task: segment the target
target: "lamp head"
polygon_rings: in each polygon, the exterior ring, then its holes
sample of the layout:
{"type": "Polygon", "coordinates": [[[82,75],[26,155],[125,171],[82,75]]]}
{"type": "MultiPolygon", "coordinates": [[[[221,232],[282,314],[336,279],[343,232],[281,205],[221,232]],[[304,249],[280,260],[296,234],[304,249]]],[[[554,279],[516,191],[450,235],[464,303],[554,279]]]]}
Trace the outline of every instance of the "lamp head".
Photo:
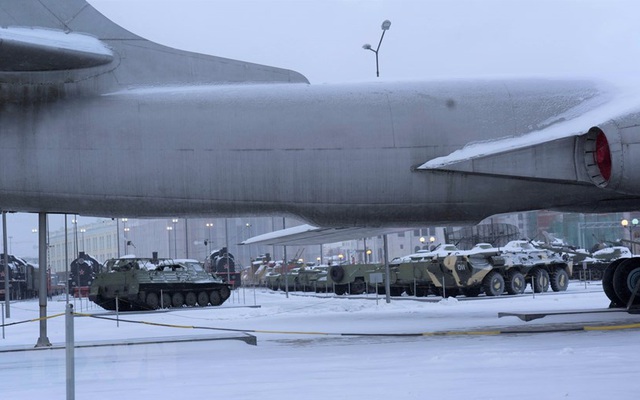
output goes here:
{"type": "Polygon", "coordinates": [[[384,20],[381,26],[381,29],[387,31],[385,30],[389,30],[391,23],[389,20],[384,20]]]}

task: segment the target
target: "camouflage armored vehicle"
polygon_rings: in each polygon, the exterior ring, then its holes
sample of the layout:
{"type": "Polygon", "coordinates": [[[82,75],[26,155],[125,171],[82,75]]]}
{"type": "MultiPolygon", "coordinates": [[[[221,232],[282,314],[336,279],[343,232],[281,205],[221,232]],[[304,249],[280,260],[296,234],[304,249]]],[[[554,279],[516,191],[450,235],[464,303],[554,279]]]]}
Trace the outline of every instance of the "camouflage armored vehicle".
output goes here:
{"type": "Polygon", "coordinates": [[[434,249],[430,251],[422,251],[392,260],[390,264],[391,271],[394,271],[397,275],[397,280],[391,283],[391,295],[399,295],[404,292],[411,296],[423,297],[432,293],[437,294],[436,286],[432,282],[433,277],[429,272],[429,267],[432,263],[441,261],[445,257],[451,254],[461,252],[453,245],[446,244],[439,245],[434,249]]]}
{"type": "Polygon", "coordinates": [[[105,264],[105,272],[98,274],[91,284],[89,295],[89,299],[100,306],[108,310],[115,310],[117,298],[119,310],[124,311],[175,307],[175,308],[213,305],[218,306],[229,298],[231,286],[216,276],[205,271],[203,265],[195,260],[186,260],[131,258],[110,259],[105,264]]]}
{"type": "MultiPolygon", "coordinates": [[[[535,292],[546,291],[550,284],[554,291],[566,290],[571,269],[571,263],[551,251],[535,248],[527,241],[514,241],[499,250],[487,244],[480,244],[467,251],[454,251],[443,254],[426,254],[422,257],[412,256],[409,264],[402,263],[397,266],[401,276],[406,277],[407,273],[401,271],[411,268],[415,291],[421,290],[421,296],[431,291],[438,295],[455,296],[461,293],[468,297],[475,297],[483,292],[488,296],[498,296],[505,292],[512,295],[523,293],[528,282],[533,283],[535,292]]],[[[411,285],[407,291],[411,295],[411,285]]]]}
{"type": "Polygon", "coordinates": [[[505,262],[509,265],[517,267],[525,276],[528,283],[532,285],[535,293],[548,291],[549,285],[553,291],[564,291],[568,288],[569,278],[573,272],[573,263],[568,256],[547,249],[534,246],[530,241],[522,240],[508,242],[501,250],[501,256],[505,258],[505,262]]]}

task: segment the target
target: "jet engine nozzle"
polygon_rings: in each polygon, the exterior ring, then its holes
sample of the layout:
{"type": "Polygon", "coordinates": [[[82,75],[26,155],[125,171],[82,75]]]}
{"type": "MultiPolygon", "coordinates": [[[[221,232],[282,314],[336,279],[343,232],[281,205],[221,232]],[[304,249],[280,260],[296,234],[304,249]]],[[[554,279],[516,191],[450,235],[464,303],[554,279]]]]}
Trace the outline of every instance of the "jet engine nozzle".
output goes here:
{"type": "Polygon", "coordinates": [[[583,153],[585,167],[589,178],[596,186],[634,195],[640,195],[640,116],[636,114],[637,118],[626,118],[620,121],[612,121],[599,127],[593,127],[584,135],[580,139],[581,149],[583,153]]]}

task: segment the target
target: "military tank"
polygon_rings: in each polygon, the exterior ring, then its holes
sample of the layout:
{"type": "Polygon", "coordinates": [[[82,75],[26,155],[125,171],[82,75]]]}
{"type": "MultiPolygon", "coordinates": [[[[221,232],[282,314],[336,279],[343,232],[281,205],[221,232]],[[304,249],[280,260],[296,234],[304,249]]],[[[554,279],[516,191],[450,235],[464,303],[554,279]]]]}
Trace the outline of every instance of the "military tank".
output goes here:
{"type": "Polygon", "coordinates": [[[218,306],[228,299],[230,295],[231,285],[225,282],[214,274],[206,272],[202,264],[195,260],[179,259],[120,258],[108,260],[105,264],[104,272],[98,274],[91,284],[89,295],[90,300],[105,309],[122,311],[149,310],[161,308],[202,307],[209,305],[218,306]]]}

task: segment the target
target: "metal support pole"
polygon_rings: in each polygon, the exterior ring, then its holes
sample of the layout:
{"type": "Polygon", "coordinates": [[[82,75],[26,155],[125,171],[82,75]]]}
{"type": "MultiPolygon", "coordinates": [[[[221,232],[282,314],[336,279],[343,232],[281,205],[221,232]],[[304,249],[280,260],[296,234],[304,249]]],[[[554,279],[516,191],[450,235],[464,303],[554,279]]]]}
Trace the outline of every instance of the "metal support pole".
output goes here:
{"type": "Polygon", "coordinates": [[[39,241],[39,267],[40,271],[39,296],[40,335],[37,341],[36,347],[45,347],[52,346],[47,336],[47,290],[48,286],[47,271],[47,213],[38,213],[39,223],[38,229],[39,241]]]}
{"type": "MultiPolygon", "coordinates": [[[[120,219],[116,218],[116,234],[117,252],[117,257],[120,258],[121,256],[120,248],[119,231],[120,233],[119,226],[119,220],[120,219]]],[[[170,258],[170,255],[169,256],[170,258]]]]}
{"type": "Polygon", "coordinates": [[[65,286],[65,300],[66,304],[69,304],[70,278],[68,268],[69,264],[68,257],[68,237],[67,214],[65,214],[64,217],[65,242],[65,275],[66,279],[65,286]]]}
{"type": "Polygon", "coordinates": [[[285,286],[285,290],[286,298],[290,297],[289,296],[288,287],[288,268],[287,255],[286,246],[283,246],[284,257],[283,262],[283,270],[285,286]]]}
{"type": "Polygon", "coordinates": [[[10,319],[10,298],[9,275],[8,257],[7,238],[7,234],[6,211],[2,211],[3,233],[3,245],[4,253],[3,259],[4,267],[4,277],[5,275],[4,284],[4,297],[6,317],[10,319]]]}
{"type": "Polygon", "coordinates": [[[67,400],[75,400],[75,371],[74,348],[74,327],[73,304],[66,304],[65,321],[65,336],[66,342],[65,346],[66,352],[66,384],[67,400]]]}
{"type": "Polygon", "coordinates": [[[385,293],[386,303],[390,303],[391,299],[390,298],[390,270],[389,266],[388,247],[388,239],[386,233],[383,237],[384,260],[385,272],[385,293]]]}
{"type": "Polygon", "coordinates": [[[186,217],[184,221],[185,223],[185,258],[189,259],[189,249],[188,230],[188,221],[186,217]]]}

